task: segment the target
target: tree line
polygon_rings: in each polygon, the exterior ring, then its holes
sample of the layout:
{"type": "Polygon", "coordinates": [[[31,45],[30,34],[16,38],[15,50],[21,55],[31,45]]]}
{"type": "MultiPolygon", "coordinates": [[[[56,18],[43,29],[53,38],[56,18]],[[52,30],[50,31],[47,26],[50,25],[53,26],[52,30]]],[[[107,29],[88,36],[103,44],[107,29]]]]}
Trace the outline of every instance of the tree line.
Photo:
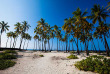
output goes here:
{"type": "MultiPolygon", "coordinates": [[[[76,8],[78,9],[72,13],[73,15],[73,16],[64,20],[64,25],[62,27],[58,27],[57,25],[52,26],[52,28],[48,23],[47,24],[43,18],[41,18],[37,23],[37,25],[35,29],[34,30],[35,36],[33,37],[34,39],[34,49],[38,49],[46,52],[47,50],[49,51],[53,50],[53,42],[54,38],[57,38],[57,51],[59,51],[61,49],[67,51],[65,52],[69,52],[71,50],[70,45],[71,42],[72,44],[72,48],[73,52],[75,50],[73,44],[74,43],[76,44],[77,48],[77,53],[80,54],[79,45],[78,41],[79,42],[80,40],[80,47],[82,42],[85,47],[84,50],[85,50],[87,55],[89,55],[89,53],[88,46],[90,41],[93,46],[95,50],[96,52],[96,47],[93,40],[94,39],[100,40],[99,39],[103,42],[106,52],[107,56],[109,56],[109,52],[110,52],[109,46],[107,40],[110,36],[110,24],[107,23],[106,20],[109,16],[110,7],[110,3],[107,3],[109,4],[105,7],[98,5],[94,5],[92,9],[91,7],[91,13],[88,17],[87,15],[87,11],[86,9],[83,13],[80,8],[76,8]],[[62,31],[66,32],[64,33],[66,34],[62,34],[62,31]],[[51,46],[50,44],[50,39],[52,42],[51,46]],[[92,22],[91,24],[90,21],[87,20],[91,20],[92,22]],[[98,25],[96,25],[96,22],[98,22],[98,25]]],[[[20,42],[19,49],[21,49],[22,44],[23,46],[23,49],[27,49],[28,47],[28,45],[29,41],[33,38],[26,32],[29,30],[30,26],[26,21],[23,22],[19,22],[14,25],[15,27],[15,31],[13,32],[11,31],[7,33],[7,39],[6,46],[7,48],[8,39],[10,39],[10,48],[15,48],[16,46],[17,39],[20,35],[20,42]],[[24,48],[24,47],[26,44],[26,40],[28,41],[27,44],[26,48],[24,48]],[[23,45],[23,40],[24,40],[24,44],[23,45]],[[12,39],[14,40],[12,43],[12,39]]],[[[1,28],[0,37],[0,47],[1,45],[1,37],[2,33],[10,29],[8,29],[9,27],[7,22],[6,24],[3,20],[1,23],[0,21],[0,30],[1,28]]],[[[99,48],[99,43],[98,46],[99,48]]],[[[82,46],[81,49],[82,51],[82,46]]],[[[100,47],[99,50],[100,52],[100,47]]]]}

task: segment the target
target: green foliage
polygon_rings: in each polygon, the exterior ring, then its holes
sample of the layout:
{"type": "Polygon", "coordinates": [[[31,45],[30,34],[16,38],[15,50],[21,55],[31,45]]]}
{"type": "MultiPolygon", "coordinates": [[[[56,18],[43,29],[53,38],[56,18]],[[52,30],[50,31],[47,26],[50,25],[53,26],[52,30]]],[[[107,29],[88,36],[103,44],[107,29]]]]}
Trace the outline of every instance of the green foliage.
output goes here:
{"type": "Polygon", "coordinates": [[[76,52],[74,51],[70,51],[71,54],[74,54],[76,52]]]}
{"type": "Polygon", "coordinates": [[[9,60],[0,60],[0,70],[6,69],[6,68],[14,66],[16,62],[9,60]]]}
{"type": "Polygon", "coordinates": [[[0,53],[0,59],[16,59],[16,56],[9,53],[0,53]]]}
{"type": "Polygon", "coordinates": [[[40,57],[44,57],[44,55],[39,55],[40,57]]]}
{"type": "Polygon", "coordinates": [[[6,69],[6,68],[14,66],[16,62],[15,62],[10,59],[16,59],[16,57],[17,56],[13,55],[18,53],[16,51],[6,50],[4,52],[0,53],[0,70],[6,69]]]}
{"type": "Polygon", "coordinates": [[[72,54],[66,58],[73,59],[78,59],[78,57],[72,54]]]}
{"type": "Polygon", "coordinates": [[[101,56],[93,55],[94,56],[87,57],[87,58],[82,60],[82,61],[77,62],[75,65],[78,69],[86,71],[91,71],[96,72],[100,74],[110,74],[110,59],[107,59],[103,57],[105,56],[101,56]]]}
{"type": "Polygon", "coordinates": [[[4,53],[6,53],[17,54],[17,52],[13,50],[5,50],[4,53]]]}

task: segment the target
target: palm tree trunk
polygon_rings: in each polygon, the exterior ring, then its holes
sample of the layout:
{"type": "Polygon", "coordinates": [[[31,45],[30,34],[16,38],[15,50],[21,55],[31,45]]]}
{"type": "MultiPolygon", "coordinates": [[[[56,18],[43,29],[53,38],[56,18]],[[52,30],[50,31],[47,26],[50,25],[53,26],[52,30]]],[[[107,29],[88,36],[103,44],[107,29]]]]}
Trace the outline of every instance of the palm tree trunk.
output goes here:
{"type": "Polygon", "coordinates": [[[11,36],[10,44],[10,48],[11,48],[12,38],[11,36]]]}
{"type": "Polygon", "coordinates": [[[53,37],[52,39],[52,42],[51,51],[53,47],[53,37]]]}
{"type": "Polygon", "coordinates": [[[81,52],[82,52],[82,48],[81,43],[80,41],[81,52]]]}
{"type": "Polygon", "coordinates": [[[74,52],[73,41],[72,43],[72,49],[74,52]]]}
{"type": "Polygon", "coordinates": [[[29,39],[27,45],[26,50],[27,50],[29,42],[29,39]]]}
{"type": "Polygon", "coordinates": [[[57,39],[57,52],[58,50],[58,37],[57,39]]]}
{"type": "Polygon", "coordinates": [[[50,51],[50,44],[48,39],[48,48],[50,51]]]}
{"type": "Polygon", "coordinates": [[[14,49],[16,46],[17,37],[15,40],[14,49]]]}
{"type": "Polygon", "coordinates": [[[1,34],[0,36],[0,48],[1,46],[1,34]]]}
{"type": "Polygon", "coordinates": [[[78,37],[77,40],[77,50],[78,56],[80,53],[79,54],[78,42],[78,37]]]}
{"type": "Polygon", "coordinates": [[[99,55],[100,53],[100,48],[98,39],[97,39],[99,51],[99,55]]]}
{"type": "Polygon", "coordinates": [[[34,46],[33,50],[35,50],[35,45],[36,39],[34,39],[34,46]]]}
{"type": "Polygon", "coordinates": [[[66,39],[66,53],[67,51],[68,45],[68,41],[66,39]]]}
{"type": "Polygon", "coordinates": [[[14,39],[14,40],[12,48],[14,48],[15,38],[14,39]]]}
{"type": "Polygon", "coordinates": [[[24,42],[23,49],[24,49],[25,44],[26,40],[26,38],[24,42]]]}
{"type": "Polygon", "coordinates": [[[109,48],[105,35],[104,36],[105,45],[107,56],[109,56],[109,48]]]}
{"type": "Polygon", "coordinates": [[[6,48],[7,46],[7,42],[8,44],[9,36],[6,43],[6,48]]]}
{"type": "Polygon", "coordinates": [[[20,45],[19,49],[21,49],[21,45],[22,45],[23,38],[21,38],[20,45]]]}
{"type": "Polygon", "coordinates": [[[60,49],[60,39],[59,41],[59,51],[60,49]]]}
{"type": "Polygon", "coordinates": [[[42,52],[43,50],[43,38],[42,40],[42,52]]]}
{"type": "Polygon", "coordinates": [[[89,55],[88,48],[88,43],[87,45],[85,40],[85,48],[87,56],[89,55]]]}
{"type": "Polygon", "coordinates": [[[37,38],[36,40],[36,51],[37,49],[37,38]]]}

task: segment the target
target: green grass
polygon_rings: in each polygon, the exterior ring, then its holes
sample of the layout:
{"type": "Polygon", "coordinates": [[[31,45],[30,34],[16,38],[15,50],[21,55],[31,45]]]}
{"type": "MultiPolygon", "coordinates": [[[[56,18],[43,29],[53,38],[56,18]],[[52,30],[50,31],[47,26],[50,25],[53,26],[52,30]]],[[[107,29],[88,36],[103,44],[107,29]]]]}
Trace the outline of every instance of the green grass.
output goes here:
{"type": "Polygon", "coordinates": [[[72,54],[66,58],[73,59],[78,59],[78,57],[72,54]]]}
{"type": "Polygon", "coordinates": [[[40,57],[44,57],[44,55],[39,55],[40,57]]]}
{"type": "Polygon", "coordinates": [[[82,60],[82,61],[77,62],[75,65],[78,69],[86,71],[90,71],[99,73],[100,74],[110,74],[110,59],[104,58],[104,56],[100,56],[94,55],[93,56],[87,57],[87,58],[82,60]]]}

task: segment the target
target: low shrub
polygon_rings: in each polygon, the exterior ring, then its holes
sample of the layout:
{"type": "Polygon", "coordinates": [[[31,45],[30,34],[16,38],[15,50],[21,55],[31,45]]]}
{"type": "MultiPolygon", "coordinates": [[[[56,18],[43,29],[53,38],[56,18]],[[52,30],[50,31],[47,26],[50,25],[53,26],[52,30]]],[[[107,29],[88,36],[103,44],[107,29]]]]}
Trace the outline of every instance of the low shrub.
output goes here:
{"type": "Polygon", "coordinates": [[[13,50],[5,50],[4,53],[6,53],[17,54],[17,52],[13,50]]]}
{"type": "Polygon", "coordinates": [[[78,69],[86,71],[91,71],[96,72],[100,74],[110,74],[110,59],[104,58],[104,56],[100,56],[94,55],[93,56],[87,57],[87,58],[82,60],[82,61],[77,62],[75,65],[78,69]]]}
{"type": "Polygon", "coordinates": [[[0,60],[0,70],[3,70],[9,67],[10,67],[14,66],[16,62],[9,60],[0,60]]]}
{"type": "Polygon", "coordinates": [[[70,51],[70,54],[74,54],[76,52],[74,51],[70,51]]]}
{"type": "Polygon", "coordinates": [[[16,59],[16,56],[9,53],[0,53],[0,59],[16,59]]]}
{"type": "Polygon", "coordinates": [[[79,58],[75,55],[72,54],[66,58],[73,59],[77,59],[79,58]]]}
{"type": "Polygon", "coordinates": [[[44,55],[39,55],[40,57],[44,57],[44,55]]]}

